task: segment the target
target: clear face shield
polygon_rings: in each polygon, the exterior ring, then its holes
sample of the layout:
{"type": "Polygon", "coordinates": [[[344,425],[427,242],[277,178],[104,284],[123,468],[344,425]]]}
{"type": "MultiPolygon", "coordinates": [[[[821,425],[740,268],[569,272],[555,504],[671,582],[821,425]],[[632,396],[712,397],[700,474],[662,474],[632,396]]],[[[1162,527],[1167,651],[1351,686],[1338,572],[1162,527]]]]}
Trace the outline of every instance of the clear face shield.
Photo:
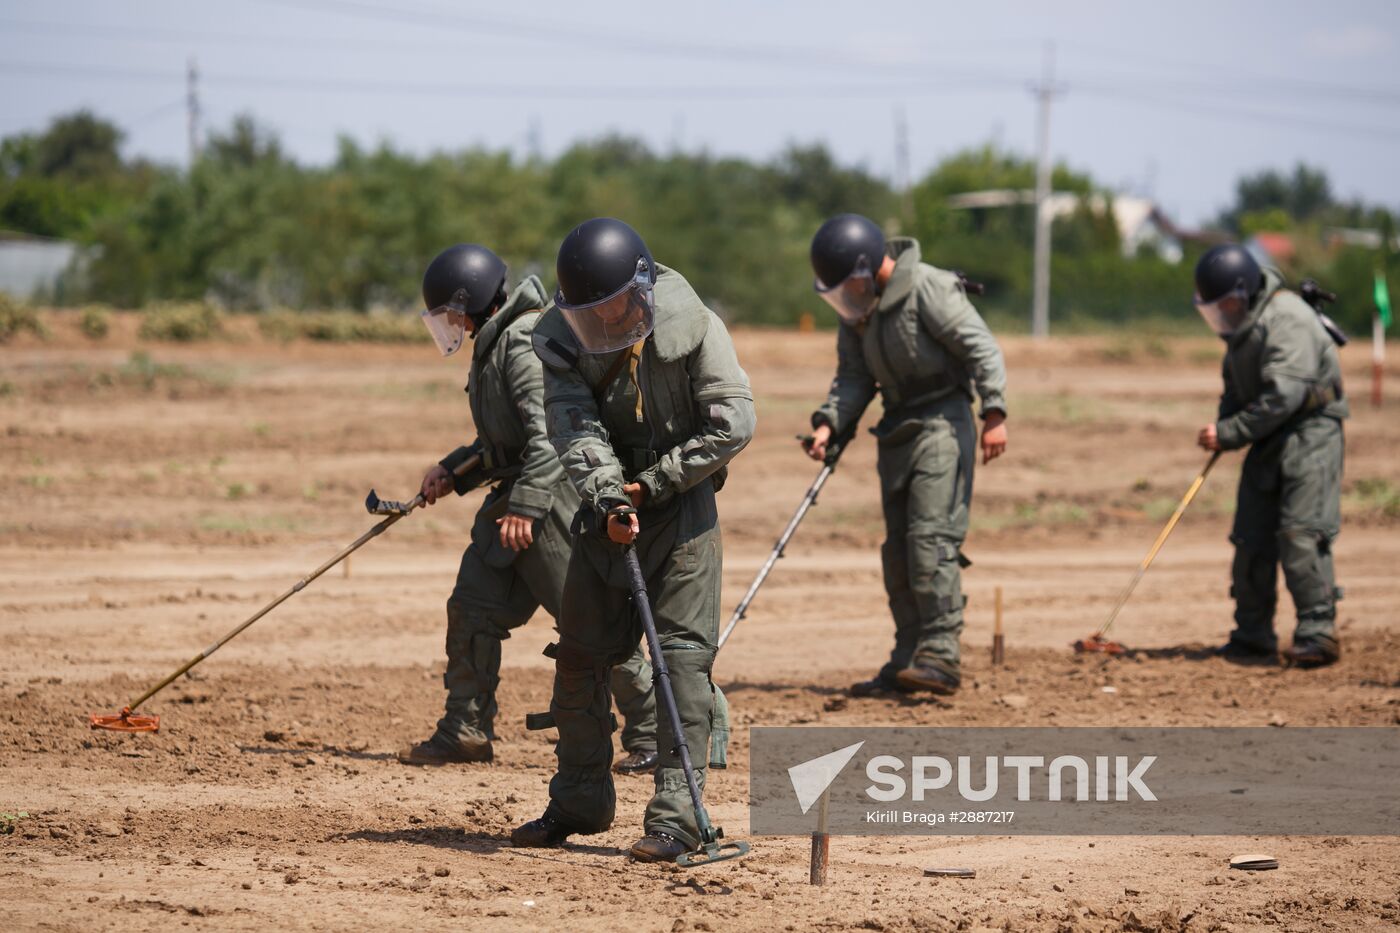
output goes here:
{"type": "Polygon", "coordinates": [[[448,303],[422,311],[420,315],[436,346],[444,357],[450,356],[459,350],[468,334],[474,330],[464,304],[467,294],[465,289],[459,289],[448,303]]]}
{"type": "Polygon", "coordinates": [[[814,281],[814,287],[819,296],[834,309],[843,322],[854,326],[862,323],[876,307],[879,298],[876,288],[874,273],[864,255],[858,259],[854,269],[845,279],[830,287],[818,279],[814,281]]]}
{"type": "Polygon", "coordinates": [[[1214,301],[1204,302],[1198,293],[1194,298],[1194,305],[1207,324],[1218,336],[1227,339],[1237,331],[1247,315],[1249,307],[1249,294],[1241,287],[1228,292],[1214,301]]]}
{"type": "Polygon", "coordinates": [[[650,335],[654,327],[655,311],[651,268],[645,259],[638,259],[635,277],[617,291],[597,301],[579,305],[569,305],[560,291],[556,291],[555,303],[584,352],[591,354],[604,354],[630,346],[650,335]]]}

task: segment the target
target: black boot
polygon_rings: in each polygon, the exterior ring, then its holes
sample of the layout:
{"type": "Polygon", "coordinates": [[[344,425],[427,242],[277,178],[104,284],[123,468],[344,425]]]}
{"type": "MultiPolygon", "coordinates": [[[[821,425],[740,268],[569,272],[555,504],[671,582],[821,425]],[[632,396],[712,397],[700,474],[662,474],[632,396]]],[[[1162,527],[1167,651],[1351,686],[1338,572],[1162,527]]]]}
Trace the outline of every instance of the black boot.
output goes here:
{"type": "Polygon", "coordinates": [[[524,824],[511,831],[511,841],[514,846],[523,848],[556,847],[562,845],[573,831],[547,814],[524,824]]]}
{"type": "Polygon", "coordinates": [[[1292,646],[1284,652],[1284,656],[1290,664],[1305,669],[1317,668],[1329,665],[1340,659],[1340,645],[1336,639],[1325,635],[1320,635],[1295,640],[1292,646]]]}
{"type": "Polygon", "coordinates": [[[493,747],[489,740],[472,746],[451,740],[436,732],[430,739],[398,750],[397,757],[401,763],[419,766],[439,766],[451,763],[491,762],[493,758],[493,747]]]}
{"type": "Polygon", "coordinates": [[[942,695],[952,695],[960,688],[960,673],[957,666],[937,658],[917,658],[909,667],[896,673],[897,684],[907,690],[920,690],[942,695]]]}
{"type": "Polygon", "coordinates": [[[874,697],[892,693],[908,693],[908,689],[904,687],[893,679],[878,674],[873,678],[853,684],[847,689],[852,698],[863,698],[874,697]]]}
{"type": "Polygon", "coordinates": [[[633,859],[642,862],[675,862],[679,856],[689,851],[685,844],[673,836],[659,831],[649,831],[631,847],[630,854],[633,859]]]}
{"type": "Polygon", "coordinates": [[[1244,665],[1265,665],[1276,664],[1278,659],[1277,650],[1239,641],[1233,639],[1215,650],[1216,655],[1229,663],[1244,665]]]}
{"type": "Polygon", "coordinates": [[[656,750],[635,750],[613,765],[613,771],[620,774],[633,774],[650,773],[654,771],[659,761],[659,756],[656,750]]]}

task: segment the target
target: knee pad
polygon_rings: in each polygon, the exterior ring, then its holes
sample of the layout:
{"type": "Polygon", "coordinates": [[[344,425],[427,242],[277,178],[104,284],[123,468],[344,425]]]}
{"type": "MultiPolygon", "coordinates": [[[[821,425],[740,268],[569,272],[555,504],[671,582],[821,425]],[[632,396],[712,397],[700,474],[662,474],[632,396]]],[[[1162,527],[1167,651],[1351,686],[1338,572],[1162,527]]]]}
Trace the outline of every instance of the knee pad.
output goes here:
{"type": "Polygon", "coordinates": [[[541,653],[546,657],[556,662],[556,669],[561,676],[589,673],[600,683],[606,682],[612,664],[609,658],[596,654],[562,637],[559,643],[549,643],[541,653]]]}

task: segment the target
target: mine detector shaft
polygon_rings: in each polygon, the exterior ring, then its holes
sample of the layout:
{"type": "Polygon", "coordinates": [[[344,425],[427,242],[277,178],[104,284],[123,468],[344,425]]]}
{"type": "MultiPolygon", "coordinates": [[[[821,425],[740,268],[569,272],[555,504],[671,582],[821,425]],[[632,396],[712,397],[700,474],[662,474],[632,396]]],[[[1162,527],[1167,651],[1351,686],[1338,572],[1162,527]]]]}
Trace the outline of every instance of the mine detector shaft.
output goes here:
{"type": "MultiPolygon", "coordinates": [[[[797,509],[775,544],[773,549],[728,621],[717,642],[717,649],[722,648],[740,621],[745,618],[749,607],[779,559],[783,557],[787,545],[810,508],[816,504],[818,495],[833,472],[843,451],[852,439],[857,424],[853,424],[841,436],[832,438],[828,445],[822,468],[804,496],[797,509]]],[[[797,435],[807,447],[812,441],[811,435],[797,435]]]]}
{"type": "MultiPolygon", "coordinates": [[[[426,505],[426,498],[421,492],[410,501],[381,500],[372,488],[365,502],[366,510],[373,515],[387,516],[328,560],[302,578],[258,611],[131,702],[117,714],[93,714],[90,718],[90,728],[127,732],[159,732],[159,716],[137,714],[140,706],[240,634],[350,555],[415,510],[426,505]]],[[[452,471],[454,477],[461,478],[472,488],[482,483],[479,470],[482,465],[480,445],[473,445],[452,471]]]]}

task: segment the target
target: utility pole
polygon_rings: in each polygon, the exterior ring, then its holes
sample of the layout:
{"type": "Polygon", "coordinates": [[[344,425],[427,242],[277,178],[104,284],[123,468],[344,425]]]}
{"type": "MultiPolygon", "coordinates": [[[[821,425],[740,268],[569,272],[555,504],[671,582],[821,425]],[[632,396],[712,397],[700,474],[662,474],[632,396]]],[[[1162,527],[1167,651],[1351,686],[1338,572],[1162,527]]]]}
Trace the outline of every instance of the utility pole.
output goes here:
{"type": "Polygon", "coordinates": [[[199,125],[200,109],[197,84],[198,76],[196,61],[192,56],[188,61],[187,70],[187,94],[186,98],[189,159],[190,167],[192,170],[198,159],[200,151],[199,125]]]}
{"type": "Polygon", "coordinates": [[[527,158],[532,162],[540,162],[543,157],[542,129],[539,115],[532,115],[529,120],[526,137],[527,158]]]}
{"type": "Polygon", "coordinates": [[[894,158],[895,186],[900,196],[901,218],[901,233],[908,233],[912,228],[911,177],[908,126],[904,106],[900,104],[895,107],[894,115],[895,125],[895,145],[894,158]]]}
{"type": "Polygon", "coordinates": [[[1033,299],[1031,330],[1033,338],[1044,339],[1049,335],[1050,245],[1052,218],[1049,202],[1051,190],[1050,116],[1052,98],[1061,92],[1054,82],[1054,44],[1046,43],[1042,80],[1031,88],[1038,101],[1038,152],[1035,197],[1035,226],[1033,268],[1033,299]]]}

